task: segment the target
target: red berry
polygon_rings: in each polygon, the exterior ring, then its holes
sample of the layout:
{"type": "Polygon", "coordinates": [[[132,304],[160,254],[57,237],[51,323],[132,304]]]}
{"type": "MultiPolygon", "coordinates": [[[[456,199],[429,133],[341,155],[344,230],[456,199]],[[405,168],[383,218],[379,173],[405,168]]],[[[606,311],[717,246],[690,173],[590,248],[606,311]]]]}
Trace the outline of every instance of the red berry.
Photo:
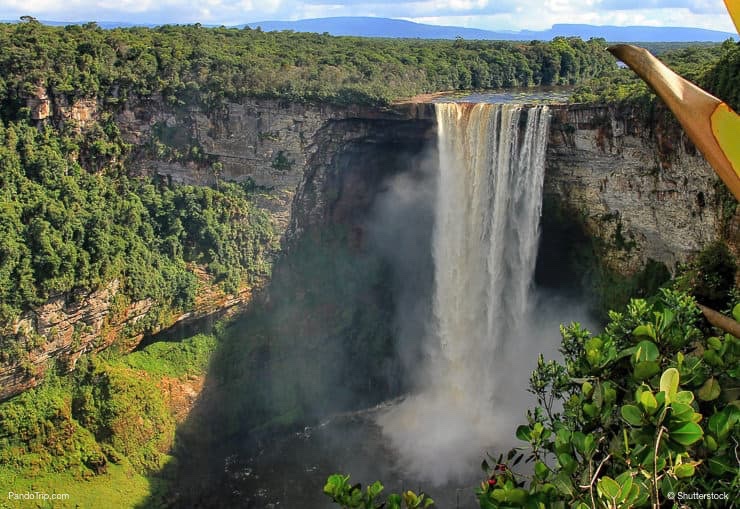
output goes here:
{"type": "Polygon", "coordinates": [[[496,484],[496,480],[493,478],[492,478],[488,480],[488,485],[490,486],[494,486],[496,484]]]}

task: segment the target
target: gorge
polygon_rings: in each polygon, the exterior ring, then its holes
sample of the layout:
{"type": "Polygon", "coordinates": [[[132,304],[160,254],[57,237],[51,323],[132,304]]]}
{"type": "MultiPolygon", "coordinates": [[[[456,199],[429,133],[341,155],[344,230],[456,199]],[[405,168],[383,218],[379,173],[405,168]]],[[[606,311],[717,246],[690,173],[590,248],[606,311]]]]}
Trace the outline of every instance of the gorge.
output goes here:
{"type": "MultiPolygon", "coordinates": [[[[359,243],[363,233],[362,215],[369,210],[373,196],[385,175],[404,171],[407,158],[381,154],[385,147],[417,154],[432,144],[436,127],[432,104],[406,103],[385,110],[363,107],[308,106],[269,100],[246,100],[240,103],[227,103],[224,110],[172,109],[156,98],[129,102],[115,119],[124,139],[137,150],[131,164],[140,175],[160,176],[168,181],[201,185],[223,180],[250,181],[267,191],[256,194],[260,206],[269,213],[276,235],[287,246],[307,228],[333,221],[351,226],[359,243]],[[157,142],[174,148],[193,142],[207,155],[209,163],[163,159],[146,148],[157,142]],[[366,155],[377,170],[362,169],[366,155]],[[348,172],[337,167],[351,161],[356,168],[348,172]],[[215,161],[222,168],[217,176],[209,169],[215,161]]],[[[651,259],[666,266],[669,272],[714,239],[726,238],[733,249],[737,250],[737,219],[725,210],[722,189],[710,168],[675,125],[658,111],[651,119],[634,110],[621,110],[611,106],[553,105],[544,181],[544,249],[571,249],[579,246],[562,246],[562,233],[583,239],[608,272],[625,275],[638,274],[651,259]],[[549,234],[559,230],[558,239],[549,234]]],[[[135,302],[118,317],[108,312],[117,287],[114,281],[107,290],[74,297],[62,295],[22,317],[13,327],[15,334],[40,334],[48,339],[42,348],[31,352],[23,370],[18,363],[0,365],[1,397],[7,397],[40,381],[47,358],[63,356],[74,360],[81,352],[107,345],[92,346],[102,329],[118,329],[146,314],[152,304],[145,301],[135,302]],[[73,330],[80,338],[72,345],[73,330]],[[28,361],[37,366],[29,371],[28,361]]],[[[83,127],[101,115],[100,106],[88,102],[67,106],[54,105],[45,93],[28,100],[37,123],[56,123],[75,118],[83,127]]],[[[199,305],[194,316],[246,301],[250,293],[230,297],[217,293],[199,305]]],[[[542,278],[574,277],[567,270],[552,270],[550,257],[539,261],[542,278]]],[[[597,293],[610,284],[604,279],[597,293]]]]}
{"type": "MultiPolygon", "coordinates": [[[[397,337],[421,333],[425,323],[443,304],[433,302],[435,195],[428,191],[430,176],[446,149],[437,140],[444,125],[437,117],[443,106],[413,102],[386,109],[315,106],[251,99],[209,113],[198,108],[173,110],[155,99],[128,103],[115,119],[122,136],[137,149],[131,163],[138,173],[177,183],[218,185],[220,180],[252,181],[260,206],[267,210],[283,245],[267,287],[259,292],[250,312],[229,329],[232,339],[219,350],[198,403],[178,432],[180,450],[174,453],[196,469],[175,465],[178,504],[206,503],[219,489],[244,486],[239,477],[251,468],[232,458],[234,451],[252,452],[268,439],[270,427],[290,431],[296,422],[313,422],[347,409],[368,407],[417,387],[413,361],[425,354],[419,342],[398,349],[397,337]],[[207,163],[161,158],[147,148],[157,142],[176,148],[183,142],[195,142],[212,159],[207,163]],[[418,306],[416,320],[399,320],[397,312],[418,306]],[[388,201],[398,204],[391,216],[381,212],[388,201]],[[212,173],[213,161],[221,164],[220,174],[212,173]],[[397,227],[403,222],[416,226],[410,229],[397,227]]],[[[550,127],[540,124],[539,141],[548,140],[542,168],[543,190],[542,256],[536,261],[535,282],[542,287],[562,288],[568,278],[580,292],[597,295],[601,288],[583,288],[580,259],[574,273],[574,247],[591,251],[594,273],[606,270],[625,275],[638,274],[650,259],[672,270],[706,244],[731,232],[732,218],[723,217],[722,196],[713,173],[678,132],[666,134],[671,122],[648,122],[633,111],[621,111],[611,106],[549,105],[550,127]]],[[[28,315],[28,326],[41,335],[53,329],[70,331],[44,343],[34,355],[40,369],[28,374],[27,366],[3,365],[2,386],[6,397],[40,381],[47,358],[76,355],[105,346],[94,342],[106,317],[106,307],[86,316],[85,300],[60,299],[50,313],[42,309],[28,315]],[[75,326],[59,327],[65,320],[83,324],[82,336],[72,337],[75,326]]],[[[98,115],[95,104],[76,105],[80,121],[98,115]]],[[[240,295],[210,301],[238,303],[240,295]]],[[[269,497],[255,497],[254,504],[271,503],[269,497]]],[[[527,131],[525,123],[512,122],[518,130],[527,131]]],[[[440,472],[440,482],[455,474],[440,472]]],[[[57,121],[41,114],[38,122],[57,121]]],[[[556,338],[555,323],[547,329],[556,338]]],[[[60,111],[51,105],[44,112],[60,111]]]]}

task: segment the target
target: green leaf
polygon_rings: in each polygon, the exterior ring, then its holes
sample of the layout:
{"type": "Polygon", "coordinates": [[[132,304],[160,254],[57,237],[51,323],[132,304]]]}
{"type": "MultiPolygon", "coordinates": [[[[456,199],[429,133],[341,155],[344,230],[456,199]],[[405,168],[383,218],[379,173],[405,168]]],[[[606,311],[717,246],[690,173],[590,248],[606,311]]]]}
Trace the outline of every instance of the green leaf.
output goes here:
{"type": "Polygon", "coordinates": [[[597,485],[597,489],[600,493],[604,495],[610,499],[615,499],[619,496],[621,489],[618,483],[609,477],[604,475],[599,481],[597,485]]]}
{"type": "Polygon", "coordinates": [[[546,479],[549,472],[548,468],[544,462],[538,460],[534,466],[534,470],[535,474],[538,479],[542,480],[546,479]]]}
{"type": "Polygon", "coordinates": [[[710,471],[713,475],[718,477],[722,475],[727,472],[732,472],[737,469],[737,466],[732,466],[726,462],[723,458],[709,458],[707,461],[710,471]]]}
{"type": "Polygon", "coordinates": [[[688,446],[694,443],[702,438],[703,432],[702,428],[698,424],[691,422],[685,423],[675,429],[669,431],[670,438],[681,445],[688,446]]]}
{"type": "Polygon", "coordinates": [[[690,391],[679,391],[676,395],[675,402],[681,403],[689,405],[694,401],[694,394],[690,391]]]}
{"type": "Polygon", "coordinates": [[[659,351],[656,345],[651,341],[643,340],[636,345],[636,350],[633,356],[633,364],[643,361],[655,361],[659,355],[659,351]]]}
{"type": "Polygon", "coordinates": [[[716,337],[708,337],[707,342],[708,346],[714,350],[719,351],[722,349],[722,343],[720,339],[716,337]]]}
{"type": "Polygon", "coordinates": [[[673,401],[678,391],[679,381],[679,373],[677,369],[673,368],[667,368],[662,375],[660,381],[660,390],[666,393],[666,403],[673,401]]]}
{"type": "Polygon", "coordinates": [[[726,409],[716,413],[709,418],[707,428],[718,440],[724,440],[728,435],[731,427],[730,422],[730,416],[726,409]]]}
{"type": "Polygon", "coordinates": [[[569,474],[572,474],[575,469],[578,465],[574,459],[570,454],[565,453],[557,456],[558,461],[561,466],[563,470],[569,474]]]}
{"type": "Polygon", "coordinates": [[[697,392],[699,399],[706,401],[711,401],[719,397],[721,389],[719,384],[714,377],[710,377],[702,386],[697,392]]]}
{"type": "Polygon", "coordinates": [[[594,405],[590,403],[587,403],[583,405],[583,410],[584,414],[591,418],[594,418],[598,413],[598,408],[594,405]]]}
{"type": "Polygon", "coordinates": [[[671,404],[671,417],[672,421],[677,422],[691,422],[694,412],[693,408],[689,405],[681,403],[675,402],[671,404]]]}
{"type": "Polygon", "coordinates": [[[655,340],[656,338],[655,330],[652,324],[646,324],[636,327],[633,331],[633,335],[638,338],[644,337],[650,339],[655,340]]]}
{"type": "Polygon", "coordinates": [[[587,435],[584,441],[584,447],[586,455],[591,455],[594,451],[596,447],[595,438],[593,434],[588,434],[590,435],[587,435]]]}
{"type": "Polygon", "coordinates": [[[582,390],[583,396],[588,399],[591,395],[593,391],[593,386],[589,381],[585,381],[582,385],[582,390]]]}
{"type": "Polygon", "coordinates": [[[705,446],[706,446],[709,451],[713,452],[717,450],[718,446],[718,445],[715,439],[710,435],[706,435],[704,439],[705,446]]]}
{"type": "Polygon", "coordinates": [[[709,349],[710,350],[705,350],[702,356],[703,360],[711,366],[716,367],[723,367],[724,363],[720,355],[715,350],[709,349]]]}
{"type": "Polygon", "coordinates": [[[562,471],[552,480],[552,483],[557,489],[561,494],[568,496],[572,496],[573,492],[573,485],[569,475],[566,472],[562,471]]]}
{"type": "Polygon", "coordinates": [[[676,466],[673,470],[674,475],[678,478],[687,478],[693,476],[695,472],[695,468],[693,464],[687,463],[676,466]]]}
{"type": "Polygon", "coordinates": [[[630,404],[621,406],[621,414],[624,420],[628,423],[633,426],[642,426],[642,413],[638,407],[630,404]]]}
{"type": "Polygon", "coordinates": [[[645,410],[646,410],[649,415],[651,415],[657,410],[658,404],[653,394],[650,391],[646,391],[641,394],[640,403],[645,410]]]}
{"type": "Polygon", "coordinates": [[[644,361],[636,364],[634,368],[633,375],[636,380],[641,381],[649,378],[660,372],[660,367],[657,361],[644,361]]]}
{"type": "Polygon", "coordinates": [[[530,441],[531,435],[531,430],[528,426],[524,425],[520,425],[519,427],[518,425],[516,432],[516,436],[519,440],[526,441],[530,441]]]}
{"type": "Polygon", "coordinates": [[[736,321],[740,322],[740,303],[737,303],[739,304],[735,305],[732,311],[732,315],[735,321],[736,321]]]}
{"type": "Polygon", "coordinates": [[[367,491],[370,496],[371,500],[375,498],[382,492],[384,488],[380,481],[375,481],[372,485],[367,487],[367,491]]]}

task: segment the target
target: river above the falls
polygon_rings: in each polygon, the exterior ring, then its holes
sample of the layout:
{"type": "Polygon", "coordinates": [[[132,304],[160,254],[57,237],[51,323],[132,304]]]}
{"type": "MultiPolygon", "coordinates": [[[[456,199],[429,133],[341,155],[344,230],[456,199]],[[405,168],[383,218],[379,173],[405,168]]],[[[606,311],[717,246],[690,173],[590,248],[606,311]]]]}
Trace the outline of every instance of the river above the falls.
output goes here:
{"type": "Polygon", "coordinates": [[[511,103],[522,104],[559,104],[568,103],[574,91],[573,87],[562,86],[515,88],[454,93],[435,96],[430,102],[435,103],[455,102],[476,103],[488,103],[507,104],[511,103]]]}

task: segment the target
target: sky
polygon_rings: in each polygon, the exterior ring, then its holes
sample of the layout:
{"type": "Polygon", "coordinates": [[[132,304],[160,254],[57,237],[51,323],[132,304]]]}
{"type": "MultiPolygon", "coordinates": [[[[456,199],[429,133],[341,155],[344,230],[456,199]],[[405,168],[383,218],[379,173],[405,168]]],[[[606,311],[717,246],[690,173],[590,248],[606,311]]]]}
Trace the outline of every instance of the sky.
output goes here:
{"type": "Polygon", "coordinates": [[[698,27],[731,32],[735,31],[722,0],[352,0],[341,2],[332,0],[35,0],[0,0],[0,19],[12,20],[28,14],[42,20],[67,21],[117,21],[140,23],[192,23],[234,25],[269,20],[290,20],[336,16],[371,16],[396,18],[429,24],[458,26],[496,30],[546,29],[557,23],[584,23],[598,25],[633,25],[698,27]]]}

